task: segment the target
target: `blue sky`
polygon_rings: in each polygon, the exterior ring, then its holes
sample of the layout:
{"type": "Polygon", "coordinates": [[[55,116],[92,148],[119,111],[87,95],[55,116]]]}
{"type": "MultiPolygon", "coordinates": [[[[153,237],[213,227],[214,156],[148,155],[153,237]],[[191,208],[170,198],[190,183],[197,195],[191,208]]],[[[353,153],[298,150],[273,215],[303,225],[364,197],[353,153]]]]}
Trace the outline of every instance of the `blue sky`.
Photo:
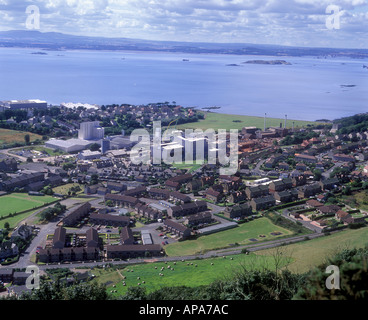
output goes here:
{"type": "Polygon", "coordinates": [[[289,45],[335,47],[368,48],[368,0],[160,0],[0,0],[0,31],[11,30],[26,30],[27,6],[36,5],[40,12],[40,32],[52,31],[78,35],[136,38],[154,40],[210,42],[253,43],[289,45]],[[339,7],[339,29],[329,29],[326,25],[326,20],[330,14],[326,13],[326,8],[331,4],[339,7]]]}

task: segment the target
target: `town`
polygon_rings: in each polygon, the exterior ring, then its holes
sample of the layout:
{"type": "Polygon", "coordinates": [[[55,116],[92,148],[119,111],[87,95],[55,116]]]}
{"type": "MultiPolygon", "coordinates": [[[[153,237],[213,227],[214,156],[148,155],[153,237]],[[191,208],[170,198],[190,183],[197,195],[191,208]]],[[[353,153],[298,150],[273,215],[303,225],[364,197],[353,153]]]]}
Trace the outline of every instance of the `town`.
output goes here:
{"type": "MultiPolygon", "coordinates": [[[[175,149],[184,159],[188,149],[195,150],[200,141],[192,136],[188,137],[178,126],[187,123],[199,125],[206,116],[205,112],[167,102],[139,106],[123,104],[103,106],[67,103],[52,107],[42,100],[12,101],[0,102],[0,118],[2,134],[24,133],[23,138],[3,143],[0,153],[0,288],[6,290],[2,284],[13,283],[6,291],[16,294],[22,290],[28,275],[23,270],[29,265],[64,267],[81,264],[90,265],[121,262],[133,259],[161,259],[167,257],[167,250],[174,245],[215,233],[219,234],[228,230],[236,234],[238,227],[259,219],[270,219],[274,225],[275,232],[246,239],[245,243],[236,245],[246,249],[256,242],[260,246],[282,238],[275,246],[290,240],[300,241],[350,228],[361,228],[368,220],[368,213],[348,196],[368,188],[368,132],[342,132],[341,123],[318,123],[314,126],[297,127],[281,120],[279,126],[268,126],[265,116],[263,128],[244,126],[238,133],[238,165],[235,175],[220,174],[221,163],[208,163],[208,152],[203,162],[197,161],[195,151],[192,164],[181,162],[139,165],[132,161],[131,151],[136,144],[129,136],[134,129],[143,128],[152,133],[152,121],[160,121],[165,128],[172,126],[181,138],[180,142],[162,141],[158,146],[159,155],[168,155],[175,149]],[[278,224],[290,230],[289,236],[276,230],[278,224]]],[[[215,150],[217,145],[207,146],[215,150]]],[[[178,260],[185,255],[177,255],[178,260]]]]}

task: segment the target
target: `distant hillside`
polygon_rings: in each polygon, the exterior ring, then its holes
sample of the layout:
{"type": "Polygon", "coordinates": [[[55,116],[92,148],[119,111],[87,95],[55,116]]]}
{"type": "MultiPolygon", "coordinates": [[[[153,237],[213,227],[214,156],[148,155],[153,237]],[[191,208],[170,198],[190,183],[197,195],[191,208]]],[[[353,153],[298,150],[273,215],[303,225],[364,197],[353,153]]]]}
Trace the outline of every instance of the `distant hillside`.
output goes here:
{"type": "Polygon", "coordinates": [[[53,32],[42,33],[38,31],[13,30],[0,32],[0,47],[25,47],[38,48],[46,50],[82,49],[91,50],[124,50],[147,51],[175,52],[192,53],[207,53],[228,54],[251,55],[288,56],[342,56],[356,58],[368,58],[368,49],[353,49],[319,48],[295,47],[272,45],[253,44],[245,43],[210,43],[188,42],[154,41],[124,38],[109,38],[99,37],[77,36],[53,32]]]}
{"type": "Polygon", "coordinates": [[[348,134],[354,132],[363,132],[368,130],[368,113],[360,113],[362,114],[357,114],[353,116],[337,119],[332,122],[337,123],[340,125],[338,132],[338,133],[343,134],[348,134]]]}

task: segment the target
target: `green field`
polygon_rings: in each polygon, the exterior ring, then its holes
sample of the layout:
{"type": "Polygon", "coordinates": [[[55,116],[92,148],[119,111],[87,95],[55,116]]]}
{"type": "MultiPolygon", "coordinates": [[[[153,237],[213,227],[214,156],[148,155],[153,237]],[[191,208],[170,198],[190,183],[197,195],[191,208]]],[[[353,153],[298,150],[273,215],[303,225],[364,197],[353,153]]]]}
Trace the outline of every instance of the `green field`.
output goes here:
{"type": "Polygon", "coordinates": [[[165,246],[165,251],[168,256],[172,256],[191,255],[215,249],[228,247],[232,244],[238,243],[239,245],[254,244],[267,240],[271,240],[289,235],[292,235],[292,232],[284,228],[274,225],[267,217],[262,217],[246,223],[240,224],[238,227],[212,234],[201,236],[197,239],[178,242],[165,246]],[[276,236],[271,235],[272,232],[281,232],[281,234],[276,236]],[[257,239],[257,241],[252,241],[249,239],[257,239]]]}
{"type": "Polygon", "coordinates": [[[84,193],[84,186],[78,183],[69,183],[67,184],[52,188],[55,194],[56,193],[62,194],[64,195],[68,195],[68,192],[70,188],[78,186],[82,189],[75,194],[79,194],[84,193]]]}
{"type": "MultiPolygon", "coordinates": [[[[264,125],[264,120],[263,116],[259,117],[249,116],[234,115],[218,113],[209,112],[204,112],[207,117],[203,120],[196,122],[179,125],[176,127],[179,129],[195,129],[199,128],[205,130],[211,128],[215,130],[220,129],[227,129],[225,130],[236,129],[240,130],[244,127],[249,126],[254,126],[263,129],[264,125]],[[235,120],[241,122],[232,122],[235,120]]],[[[309,124],[315,124],[317,123],[312,121],[292,120],[287,120],[286,127],[291,128],[294,121],[294,128],[306,126],[309,124]]],[[[266,126],[269,127],[274,126],[279,127],[281,122],[284,126],[284,119],[270,118],[266,118],[266,126]]]]}
{"type": "Polygon", "coordinates": [[[51,196],[30,196],[25,193],[11,193],[13,194],[5,195],[0,197],[0,216],[6,215],[10,213],[15,213],[27,210],[30,210],[36,207],[38,207],[51,202],[57,200],[51,196]]]}
{"type": "Polygon", "coordinates": [[[37,139],[42,139],[42,136],[40,135],[28,132],[20,131],[13,130],[0,128],[0,144],[4,144],[21,143],[25,143],[24,136],[29,133],[30,138],[30,142],[32,142],[36,140],[37,139]]]}
{"type": "Polygon", "coordinates": [[[196,161],[193,161],[193,164],[189,164],[184,162],[182,163],[174,163],[173,162],[172,167],[174,167],[177,169],[181,169],[179,170],[185,169],[183,170],[188,170],[188,173],[190,173],[200,168],[203,164],[196,163],[196,161]]]}
{"type": "Polygon", "coordinates": [[[18,224],[21,221],[25,219],[38,210],[31,210],[15,216],[0,220],[0,228],[3,228],[6,221],[7,223],[8,221],[10,229],[14,229],[18,224]]]}
{"type": "Polygon", "coordinates": [[[34,212],[35,212],[34,208],[56,201],[56,199],[50,196],[30,196],[24,193],[14,193],[6,195],[0,197],[0,217],[5,216],[11,213],[13,214],[27,210],[27,212],[0,220],[0,228],[3,227],[4,223],[7,222],[10,224],[10,228],[14,228],[20,221],[26,218],[34,212]]]}
{"type": "MultiPolygon", "coordinates": [[[[288,267],[289,271],[301,273],[308,271],[313,267],[326,262],[326,259],[333,256],[338,252],[344,249],[350,249],[356,247],[364,247],[368,242],[368,227],[364,227],[356,230],[349,229],[326,236],[311,240],[288,245],[283,247],[286,253],[285,254],[291,257],[293,261],[288,267]]],[[[267,256],[273,251],[267,249],[267,250],[258,251],[257,254],[267,256]]]]}
{"type": "MultiPolygon", "coordinates": [[[[120,270],[120,273],[113,268],[103,269],[94,268],[92,272],[96,277],[95,281],[102,284],[106,284],[108,292],[115,290],[118,292],[110,294],[117,296],[124,294],[130,286],[137,286],[141,282],[141,286],[146,288],[148,292],[153,291],[168,286],[179,286],[183,285],[193,287],[209,284],[217,279],[224,279],[233,275],[234,271],[238,270],[241,266],[250,270],[267,268],[274,269],[274,258],[271,256],[258,256],[254,254],[245,255],[241,254],[232,256],[204,259],[183,261],[169,262],[158,262],[132,265],[120,270]],[[125,280],[126,286],[122,285],[125,280]],[[161,277],[159,273],[165,274],[161,277]],[[163,266],[164,270],[160,271],[163,266]],[[141,281],[145,281],[144,285],[141,281]]],[[[282,262],[285,266],[288,262],[286,259],[282,262]]]]}

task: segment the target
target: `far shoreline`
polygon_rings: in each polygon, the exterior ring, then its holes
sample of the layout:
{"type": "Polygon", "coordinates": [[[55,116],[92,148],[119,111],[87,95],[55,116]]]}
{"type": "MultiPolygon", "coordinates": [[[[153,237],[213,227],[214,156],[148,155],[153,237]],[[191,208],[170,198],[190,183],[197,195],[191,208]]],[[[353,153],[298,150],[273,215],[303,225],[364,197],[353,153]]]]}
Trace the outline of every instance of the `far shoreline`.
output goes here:
{"type": "MultiPolygon", "coordinates": [[[[255,118],[259,118],[263,120],[265,118],[262,116],[249,115],[241,114],[235,114],[217,111],[222,107],[219,107],[219,108],[207,110],[206,108],[205,110],[199,109],[195,109],[197,112],[208,113],[223,114],[221,115],[231,116],[248,117],[255,118]]],[[[328,119],[319,119],[313,120],[297,119],[287,118],[287,121],[298,121],[307,122],[324,123],[328,123],[328,122],[332,123],[335,119],[334,120],[328,119]],[[329,122],[321,121],[319,120],[326,120],[329,122]]],[[[279,118],[270,116],[266,116],[266,122],[268,118],[269,119],[276,119],[282,121],[286,120],[284,119],[286,118],[279,118]]],[[[351,115],[352,116],[355,114],[351,115]]]]}

